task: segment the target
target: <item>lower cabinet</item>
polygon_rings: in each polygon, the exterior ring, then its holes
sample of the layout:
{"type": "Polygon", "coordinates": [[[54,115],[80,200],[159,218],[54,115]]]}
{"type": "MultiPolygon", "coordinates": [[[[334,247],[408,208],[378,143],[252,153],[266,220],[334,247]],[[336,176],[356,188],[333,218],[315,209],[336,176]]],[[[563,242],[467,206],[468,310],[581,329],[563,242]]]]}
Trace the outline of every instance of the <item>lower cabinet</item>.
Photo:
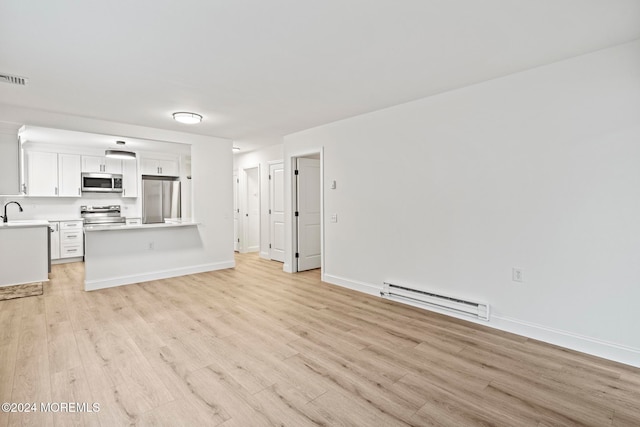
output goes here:
{"type": "Polygon", "coordinates": [[[60,258],[60,237],[59,222],[50,222],[50,227],[49,225],[51,236],[50,242],[50,246],[51,260],[55,260],[60,258]]]}
{"type": "Polygon", "coordinates": [[[142,222],[141,218],[133,217],[126,217],[126,225],[141,225],[142,223],[142,222]]]}
{"type": "Polygon", "coordinates": [[[83,221],[62,221],[58,222],[50,222],[52,230],[51,247],[52,260],[70,258],[80,257],[84,256],[83,227],[83,221]]]}

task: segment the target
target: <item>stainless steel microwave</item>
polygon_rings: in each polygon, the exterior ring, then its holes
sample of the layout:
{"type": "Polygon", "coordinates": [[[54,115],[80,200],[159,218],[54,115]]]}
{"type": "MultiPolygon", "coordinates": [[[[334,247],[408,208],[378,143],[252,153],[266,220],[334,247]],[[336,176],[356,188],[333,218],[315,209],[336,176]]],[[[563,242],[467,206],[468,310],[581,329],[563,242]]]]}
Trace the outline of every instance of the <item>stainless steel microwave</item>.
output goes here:
{"type": "Polygon", "coordinates": [[[122,183],[122,174],[96,173],[81,173],[81,188],[83,192],[121,193],[123,192],[122,183]]]}

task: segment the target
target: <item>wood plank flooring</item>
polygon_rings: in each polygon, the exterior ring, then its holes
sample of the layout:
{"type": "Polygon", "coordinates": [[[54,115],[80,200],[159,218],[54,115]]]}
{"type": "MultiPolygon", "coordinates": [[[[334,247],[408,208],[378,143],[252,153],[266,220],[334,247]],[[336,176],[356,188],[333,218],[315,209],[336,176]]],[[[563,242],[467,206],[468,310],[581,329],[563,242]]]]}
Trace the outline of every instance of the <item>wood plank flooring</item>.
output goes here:
{"type": "Polygon", "coordinates": [[[0,427],[19,425],[48,426],[304,426],[318,425],[379,426],[640,426],[640,370],[499,331],[322,283],[317,270],[293,275],[281,272],[282,264],[259,259],[256,255],[237,255],[237,268],[90,292],[82,291],[83,263],[54,265],[52,280],[44,285],[44,295],[0,302],[0,402],[31,403],[66,402],[99,403],[99,412],[56,412],[12,413],[0,412],[0,427]]]}

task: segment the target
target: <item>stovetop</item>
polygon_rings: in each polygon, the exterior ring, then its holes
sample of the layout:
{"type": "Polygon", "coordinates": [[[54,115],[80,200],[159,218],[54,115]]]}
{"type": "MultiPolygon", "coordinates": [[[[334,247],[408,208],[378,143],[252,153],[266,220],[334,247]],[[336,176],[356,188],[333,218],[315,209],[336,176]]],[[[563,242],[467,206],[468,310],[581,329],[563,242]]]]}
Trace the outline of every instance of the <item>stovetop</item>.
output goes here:
{"type": "Polygon", "coordinates": [[[84,225],[123,225],[127,220],[121,216],[121,209],[120,205],[106,205],[104,206],[81,206],[81,216],[84,220],[84,225]]]}

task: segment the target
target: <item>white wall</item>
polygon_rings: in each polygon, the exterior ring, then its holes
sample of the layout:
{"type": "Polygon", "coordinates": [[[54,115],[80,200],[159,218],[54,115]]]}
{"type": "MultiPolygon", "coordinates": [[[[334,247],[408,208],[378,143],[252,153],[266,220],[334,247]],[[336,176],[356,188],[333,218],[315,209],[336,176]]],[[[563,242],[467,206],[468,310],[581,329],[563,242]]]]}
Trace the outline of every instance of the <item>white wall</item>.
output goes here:
{"type": "Polygon", "coordinates": [[[17,194],[19,190],[19,172],[17,159],[19,154],[17,133],[18,129],[18,125],[14,123],[5,123],[0,121],[0,195],[8,195],[17,194]]]}
{"type": "MultiPolygon", "coordinates": [[[[632,364],[640,367],[640,238],[640,41],[627,44],[287,136],[284,144],[285,166],[290,165],[290,157],[324,148],[324,280],[376,294],[386,280],[491,303],[493,315],[489,325],[632,364]],[[512,267],[524,269],[524,284],[511,281],[512,267]],[[338,223],[328,222],[332,213],[338,213],[338,223]],[[328,188],[332,179],[338,183],[335,191],[328,188]]],[[[290,194],[290,179],[284,192],[290,194]]],[[[289,246],[286,259],[292,260],[289,246]]]]}
{"type": "MultiPolygon", "coordinates": [[[[243,169],[260,166],[260,191],[261,195],[260,202],[260,257],[267,259],[269,258],[270,229],[269,228],[269,182],[268,178],[269,172],[269,164],[283,159],[283,144],[278,144],[247,153],[234,155],[234,163],[233,170],[238,171],[238,175],[240,180],[239,186],[240,190],[247,187],[242,173],[243,169]]],[[[239,199],[239,203],[241,210],[245,208],[242,201],[246,200],[245,195],[241,195],[239,199]]],[[[244,221],[240,217],[240,225],[244,221]]],[[[228,181],[231,182],[231,176],[228,181]]]]}
{"type": "Polygon", "coordinates": [[[87,132],[190,144],[192,156],[192,215],[194,220],[200,223],[199,230],[208,262],[212,265],[222,268],[234,266],[233,245],[232,190],[229,184],[233,166],[231,140],[219,138],[98,120],[0,104],[0,121],[21,124],[87,132]]]}

